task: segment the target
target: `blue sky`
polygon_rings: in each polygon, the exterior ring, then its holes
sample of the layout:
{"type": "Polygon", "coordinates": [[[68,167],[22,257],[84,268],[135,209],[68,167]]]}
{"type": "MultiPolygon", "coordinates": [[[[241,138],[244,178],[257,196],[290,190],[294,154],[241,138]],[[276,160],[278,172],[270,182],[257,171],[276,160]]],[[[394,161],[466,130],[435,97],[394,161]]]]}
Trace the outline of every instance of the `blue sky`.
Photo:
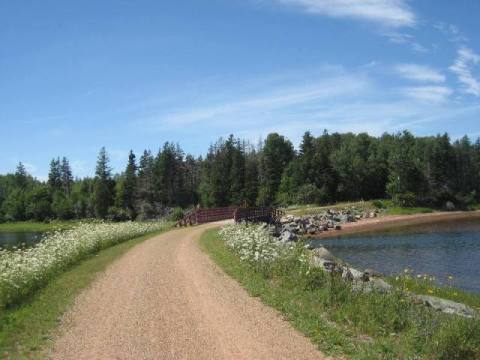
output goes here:
{"type": "Polygon", "coordinates": [[[68,156],[77,176],[92,175],[99,147],[106,146],[116,171],[122,171],[130,148],[139,153],[146,147],[156,152],[164,141],[179,142],[186,152],[201,155],[217,137],[232,133],[255,143],[270,132],[277,131],[289,137],[296,146],[305,129],[319,135],[324,130],[362,132],[378,135],[408,129],[418,135],[430,135],[446,131],[454,138],[467,134],[473,138],[480,136],[480,45],[478,20],[480,2],[468,0],[264,0],[177,0],[173,1],[119,0],[87,1],[0,1],[0,173],[14,171],[17,161],[23,161],[34,176],[45,179],[51,157],[68,156]]]}

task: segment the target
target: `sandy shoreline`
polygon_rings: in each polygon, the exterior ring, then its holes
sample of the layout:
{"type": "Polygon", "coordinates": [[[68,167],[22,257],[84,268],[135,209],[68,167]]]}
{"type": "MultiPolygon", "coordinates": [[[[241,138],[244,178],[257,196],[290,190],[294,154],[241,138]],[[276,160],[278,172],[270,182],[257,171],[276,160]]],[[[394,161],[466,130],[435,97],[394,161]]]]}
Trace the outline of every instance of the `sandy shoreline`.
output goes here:
{"type": "Polygon", "coordinates": [[[373,232],[385,230],[395,227],[415,225],[426,224],[444,221],[471,219],[480,219],[480,211],[475,211],[438,212],[412,215],[390,215],[362,220],[356,222],[348,223],[342,225],[342,230],[332,230],[308,236],[310,238],[326,238],[366,232],[373,232]]]}

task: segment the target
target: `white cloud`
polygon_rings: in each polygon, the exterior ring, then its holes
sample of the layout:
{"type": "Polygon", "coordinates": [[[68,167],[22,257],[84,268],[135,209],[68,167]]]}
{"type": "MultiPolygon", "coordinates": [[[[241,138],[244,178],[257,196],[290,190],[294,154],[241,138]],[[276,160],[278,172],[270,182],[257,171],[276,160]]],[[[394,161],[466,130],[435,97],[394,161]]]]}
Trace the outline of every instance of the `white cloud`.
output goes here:
{"type": "Polygon", "coordinates": [[[471,94],[475,96],[480,97],[480,81],[473,74],[473,68],[480,63],[480,55],[476,53],[472,50],[466,47],[461,47],[458,51],[456,60],[454,64],[450,66],[450,70],[457,75],[459,81],[462,85],[462,91],[466,93],[471,94]]]}
{"type": "Polygon", "coordinates": [[[445,76],[436,70],[428,66],[415,64],[398,64],[395,68],[396,72],[400,74],[403,77],[410,80],[424,82],[429,82],[440,83],[445,82],[445,76]]]}
{"type": "Polygon", "coordinates": [[[282,4],[296,6],[309,13],[339,18],[349,18],[377,23],[389,27],[394,27],[413,26],[416,22],[416,17],[407,4],[405,0],[272,0],[282,4]]]}
{"type": "Polygon", "coordinates": [[[418,101],[430,103],[440,103],[445,102],[452,93],[452,91],[450,88],[443,86],[417,86],[415,87],[405,87],[400,90],[403,95],[409,97],[418,101]]]}

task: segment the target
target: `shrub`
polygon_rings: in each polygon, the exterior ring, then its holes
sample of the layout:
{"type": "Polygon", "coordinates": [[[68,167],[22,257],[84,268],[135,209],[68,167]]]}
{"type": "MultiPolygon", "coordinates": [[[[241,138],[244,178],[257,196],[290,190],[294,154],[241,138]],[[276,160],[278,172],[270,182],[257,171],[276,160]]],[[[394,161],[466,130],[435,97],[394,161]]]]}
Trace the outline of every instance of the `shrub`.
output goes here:
{"type": "Polygon", "coordinates": [[[125,209],[118,207],[113,206],[108,209],[108,212],[107,219],[111,221],[119,222],[131,220],[131,216],[129,211],[125,209]]]}
{"type": "Polygon", "coordinates": [[[475,360],[480,358],[480,321],[476,321],[469,319],[457,318],[453,318],[448,321],[444,321],[434,335],[430,342],[429,352],[432,354],[432,358],[444,360],[475,360]]]}
{"type": "Polygon", "coordinates": [[[182,208],[180,207],[175,207],[172,211],[170,215],[170,220],[172,221],[176,221],[181,220],[184,216],[184,212],[182,208]]]}

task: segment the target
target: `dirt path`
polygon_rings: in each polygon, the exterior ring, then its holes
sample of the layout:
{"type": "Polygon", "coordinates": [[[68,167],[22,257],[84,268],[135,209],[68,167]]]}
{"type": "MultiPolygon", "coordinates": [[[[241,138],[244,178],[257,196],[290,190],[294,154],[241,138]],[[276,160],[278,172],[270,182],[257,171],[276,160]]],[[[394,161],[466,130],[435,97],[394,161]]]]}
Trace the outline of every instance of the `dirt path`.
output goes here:
{"type": "Polygon", "coordinates": [[[78,297],[74,306],[63,318],[62,336],[57,339],[51,355],[54,359],[273,359],[326,359],[315,348],[309,340],[299,333],[274,310],[262,304],[258,299],[250,297],[237,283],[222,272],[199,248],[197,240],[204,231],[216,224],[210,224],[197,227],[171,231],[146,241],[134,248],[110,266],[91,286],[78,297]]]}

